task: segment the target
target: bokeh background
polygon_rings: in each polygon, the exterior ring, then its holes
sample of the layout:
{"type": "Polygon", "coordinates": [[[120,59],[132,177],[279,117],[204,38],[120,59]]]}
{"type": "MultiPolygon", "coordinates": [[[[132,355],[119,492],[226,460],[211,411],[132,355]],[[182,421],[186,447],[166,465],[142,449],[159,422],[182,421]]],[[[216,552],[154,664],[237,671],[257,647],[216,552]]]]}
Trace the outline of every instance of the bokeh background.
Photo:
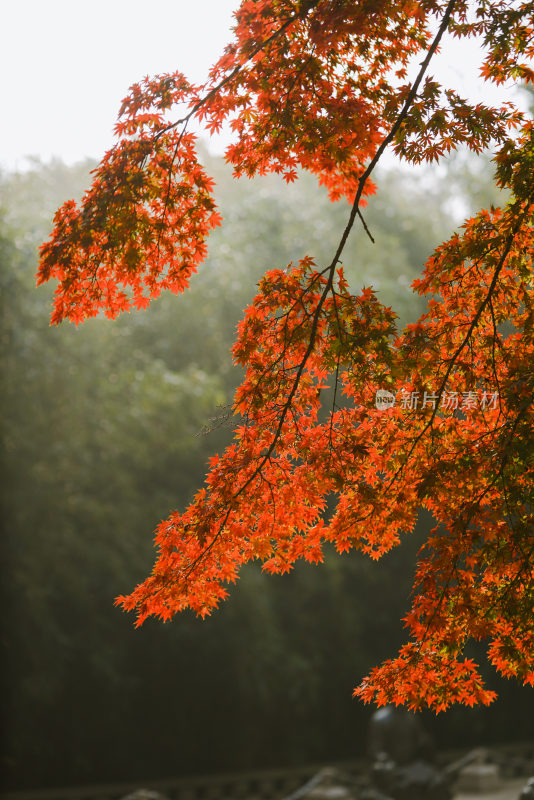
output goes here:
{"type": "MultiPolygon", "coordinates": [[[[132,618],[114,607],[114,599],[145,577],[153,561],[152,529],[172,508],[182,508],[202,483],[208,458],[232,439],[232,424],[227,411],[240,376],[229,355],[236,327],[262,273],[311,253],[319,263],[330,259],[347,216],[347,205],[331,205],[313,179],[305,176],[289,187],[272,177],[235,183],[220,154],[221,142],[203,146],[203,160],[217,181],[216,198],[226,222],[212,235],[208,258],[185,297],[163,296],[146,312],[126,315],[114,322],[98,318],[78,327],[49,328],[53,287],[34,288],[38,245],[48,236],[56,207],[87,189],[94,161],[79,159],[107,148],[115,111],[129,83],[147,73],[182,67],[181,59],[200,72],[221,51],[235,3],[220,2],[218,16],[208,2],[196,3],[198,19],[188,3],[122,4],[55,2],[10,4],[12,37],[6,37],[3,104],[8,114],[1,133],[0,228],[2,479],[2,574],[0,631],[2,687],[2,768],[4,788],[17,789],[112,781],[148,780],[174,776],[338,760],[364,754],[370,708],[351,698],[353,688],[378,660],[393,655],[404,636],[401,619],[408,606],[414,561],[430,520],[423,515],[399,547],[376,564],[356,553],[340,557],[330,552],[321,566],[300,565],[287,576],[265,576],[258,564],[245,568],[228,601],[204,622],[186,613],[167,625],[151,620],[135,631],[132,618]]],[[[352,237],[343,264],[355,291],[372,284],[399,315],[399,324],[415,319],[424,308],[409,287],[434,247],[457,227],[463,215],[500,200],[492,187],[490,159],[459,155],[437,170],[406,173],[389,161],[377,177],[378,190],[365,215],[376,245],[360,231],[352,237]]],[[[484,667],[490,685],[499,691],[499,700],[488,709],[456,709],[424,720],[441,749],[531,739],[534,690],[521,689],[484,667]]],[[[472,654],[484,661],[483,649],[472,654]]]]}
{"type": "MultiPolygon", "coordinates": [[[[171,508],[182,508],[203,481],[207,459],[233,435],[226,410],[240,376],[229,356],[236,326],[262,272],[311,252],[320,262],[332,252],[347,206],[331,204],[308,176],[289,187],[272,178],[236,184],[220,158],[204,154],[205,161],[217,180],[217,198],[226,223],[213,234],[208,258],[184,297],[163,296],[146,312],[126,315],[116,321],[94,319],[81,326],[48,326],[53,287],[35,288],[36,248],[49,231],[52,211],[65,197],[78,196],[87,183],[90,164],[37,163],[24,173],[5,173],[0,181],[0,239],[3,453],[2,500],[3,509],[1,646],[5,781],[10,788],[158,778],[186,774],[338,760],[364,753],[369,709],[351,697],[353,687],[379,659],[392,655],[404,636],[400,619],[408,606],[414,559],[430,520],[423,516],[401,546],[376,563],[355,552],[341,557],[330,552],[322,566],[300,565],[288,576],[266,576],[256,564],[245,569],[229,600],[206,621],[184,614],[167,624],[151,621],[135,631],[132,618],[113,606],[114,596],[129,591],[152,567],[152,529],[171,508]]],[[[495,202],[487,162],[454,159],[439,184],[389,169],[378,177],[379,189],[366,214],[376,245],[358,232],[347,248],[344,264],[354,286],[373,285],[405,322],[423,310],[410,285],[433,246],[454,229],[460,200],[465,208],[495,202]]],[[[441,748],[530,738],[532,731],[533,692],[499,680],[487,669],[489,682],[501,695],[490,709],[457,709],[427,720],[441,748]]]]}

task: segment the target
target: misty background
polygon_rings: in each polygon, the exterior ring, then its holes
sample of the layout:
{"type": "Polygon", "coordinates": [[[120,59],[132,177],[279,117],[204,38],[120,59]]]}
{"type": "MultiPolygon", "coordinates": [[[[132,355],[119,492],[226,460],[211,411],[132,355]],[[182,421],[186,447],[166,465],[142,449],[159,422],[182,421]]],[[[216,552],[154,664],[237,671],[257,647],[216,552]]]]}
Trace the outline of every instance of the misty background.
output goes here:
{"type": "MultiPolygon", "coordinates": [[[[330,258],[347,214],[347,204],[332,205],[309,175],[289,187],[274,177],[236,183],[221,158],[204,153],[204,160],[217,181],[216,198],[226,222],[212,235],[208,256],[185,296],[163,295],[145,312],[124,315],[115,321],[97,318],[78,326],[49,327],[53,286],[34,288],[38,244],[50,233],[52,212],[64,199],[79,196],[88,183],[91,163],[34,162],[30,170],[3,173],[0,182],[1,369],[3,374],[2,583],[1,647],[5,786],[13,789],[154,778],[338,760],[364,754],[370,709],[352,698],[352,690],[372,666],[393,654],[405,638],[400,620],[408,606],[415,557],[430,520],[421,515],[417,530],[377,563],[355,552],[341,557],[331,552],[322,566],[302,564],[287,576],[264,576],[259,565],[249,565],[221,608],[204,621],[185,613],[166,624],[151,619],[135,631],[133,618],[113,606],[114,598],[145,578],[153,563],[152,529],[172,508],[183,508],[202,483],[208,458],[227,444],[233,434],[224,416],[240,374],[229,358],[236,325],[263,272],[309,253],[320,263],[330,258]]],[[[375,246],[358,230],[345,250],[344,267],[354,288],[372,284],[405,322],[420,315],[423,302],[409,288],[433,248],[458,225],[457,212],[497,202],[488,159],[452,158],[440,182],[389,169],[378,174],[379,193],[371,199],[365,218],[376,240],[375,246]]],[[[499,700],[488,709],[456,709],[425,720],[441,749],[511,741],[530,737],[533,690],[522,689],[485,668],[489,685],[500,692],[499,700]]]]}
{"type": "MultiPolygon", "coordinates": [[[[48,236],[55,208],[86,190],[95,161],[111,144],[116,111],[130,84],[147,74],[179,69],[200,82],[226,43],[237,0],[154,0],[149,10],[140,0],[91,3],[27,0],[2,8],[5,35],[0,52],[1,105],[5,121],[0,130],[0,298],[2,453],[2,564],[0,649],[3,706],[1,771],[5,788],[17,789],[115,781],[133,781],[234,770],[335,761],[364,754],[370,709],[352,698],[352,689],[373,665],[394,654],[405,638],[400,620],[408,606],[415,556],[430,522],[424,515],[402,545],[376,563],[354,552],[340,557],[331,552],[322,566],[300,565],[287,576],[265,576],[258,565],[248,565],[224,606],[204,621],[184,613],[167,625],[151,620],[135,631],[132,618],[113,606],[114,598],[145,578],[153,563],[152,530],[171,509],[184,507],[203,481],[209,456],[225,447],[233,435],[224,415],[241,375],[229,358],[236,326],[262,272],[308,254],[328,263],[347,217],[346,204],[332,205],[310,176],[289,187],[273,177],[235,183],[219,154],[227,139],[212,142],[202,157],[217,181],[216,197],[225,222],[210,238],[209,255],[185,296],[163,295],[145,312],[125,315],[116,321],[93,319],[81,326],[49,327],[53,286],[34,287],[38,245],[48,236]]],[[[459,156],[433,171],[402,171],[388,161],[365,216],[377,244],[358,230],[345,250],[344,267],[355,291],[372,284],[406,323],[424,309],[409,287],[435,246],[456,228],[462,216],[499,200],[492,187],[490,161],[459,156]]],[[[532,737],[533,693],[486,670],[489,683],[500,699],[488,709],[455,709],[424,720],[441,748],[508,742],[532,737]]],[[[481,98],[485,90],[476,86],[475,51],[443,55],[437,69],[481,98]]]]}

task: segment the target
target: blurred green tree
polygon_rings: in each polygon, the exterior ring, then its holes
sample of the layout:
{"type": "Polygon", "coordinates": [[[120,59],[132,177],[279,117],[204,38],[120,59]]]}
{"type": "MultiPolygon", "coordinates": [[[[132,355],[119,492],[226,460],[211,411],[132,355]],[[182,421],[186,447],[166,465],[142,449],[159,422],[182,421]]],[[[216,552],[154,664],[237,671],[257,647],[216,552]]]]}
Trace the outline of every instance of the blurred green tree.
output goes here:
{"type": "MultiPolygon", "coordinates": [[[[3,585],[2,656],[5,690],[3,771],[11,788],[150,778],[176,774],[338,759],[364,751],[367,710],[347,702],[356,674],[365,672],[402,640],[397,620],[408,605],[410,573],[420,533],[378,565],[329,553],[324,568],[300,567],[291,575],[272,580],[252,566],[244,570],[240,590],[217,615],[201,624],[187,615],[169,626],[153,623],[136,632],[112,603],[117,590],[142,579],[153,552],[145,533],[171,505],[187,502],[204,474],[206,459],[229,441],[233,432],[223,413],[241,376],[228,357],[236,326],[262,272],[274,263],[295,258],[312,218],[313,246],[322,253],[331,248],[341,213],[304,177],[285,192],[275,177],[236,184],[221,160],[203,153],[217,179],[217,197],[228,222],[213,235],[208,262],[194,279],[189,303],[177,307],[172,297],[161,296],[148,313],[124,316],[115,323],[97,318],[79,329],[48,327],[49,288],[33,289],[37,244],[47,235],[51,211],[66,196],[79,197],[92,165],[37,164],[26,173],[1,176],[2,229],[0,243],[3,451],[3,585]]],[[[454,229],[454,215],[443,210],[443,199],[428,180],[418,181],[401,172],[383,172],[382,190],[368,208],[370,225],[384,233],[369,254],[371,267],[353,279],[363,284],[378,282],[383,300],[403,309],[406,320],[419,315],[420,301],[408,286],[434,243],[454,229]],[[425,226],[417,217],[424,206],[425,226]]],[[[498,706],[501,731],[526,731],[525,704],[508,704],[513,713],[498,706]]],[[[444,731],[453,743],[476,723],[461,717],[444,731]]],[[[367,241],[360,236],[347,255],[348,268],[367,241]]],[[[475,171],[475,183],[466,180],[459,192],[485,184],[485,173],[475,171]]]]}

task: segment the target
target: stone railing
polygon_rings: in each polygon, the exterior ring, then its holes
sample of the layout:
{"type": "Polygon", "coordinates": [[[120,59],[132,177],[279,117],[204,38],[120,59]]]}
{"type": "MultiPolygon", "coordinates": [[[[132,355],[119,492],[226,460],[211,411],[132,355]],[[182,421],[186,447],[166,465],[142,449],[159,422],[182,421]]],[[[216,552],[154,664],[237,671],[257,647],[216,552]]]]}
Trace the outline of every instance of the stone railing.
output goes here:
{"type": "MultiPolygon", "coordinates": [[[[4,793],[0,795],[0,800],[118,800],[140,789],[145,789],[162,794],[170,800],[283,800],[312,778],[326,764],[311,764],[296,768],[275,769],[151,781],[63,788],[46,790],[4,793]]],[[[497,764],[502,778],[520,778],[534,775],[534,742],[507,745],[487,749],[487,762],[497,764]]],[[[362,759],[340,762],[330,762],[328,766],[336,768],[352,776],[363,787],[367,784],[368,762],[362,759]]],[[[463,754],[465,751],[443,753],[439,759],[442,764],[450,763],[463,754]]]]}
{"type": "Polygon", "coordinates": [[[518,744],[506,745],[495,748],[488,748],[488,756],[487,761],[498,766],[500,775],[504,778],[527,777],[534,776],[534,742],[518,744]]]}
{"type": "MultiPolygon", "coordinates": [[[[309,780],[326,765],[322,764],[312,764],[294,768],[275,769],[162,780],[154,780],[142,782],[62,788],[58,789],[7,793],[0,795],[0,800],[118,800],[142,788],[162,794],[170,800],[282,800],[309,780]]],[[[363,759],[330,764],[356,777],[366,775],[366,763],[363,759]]]]}

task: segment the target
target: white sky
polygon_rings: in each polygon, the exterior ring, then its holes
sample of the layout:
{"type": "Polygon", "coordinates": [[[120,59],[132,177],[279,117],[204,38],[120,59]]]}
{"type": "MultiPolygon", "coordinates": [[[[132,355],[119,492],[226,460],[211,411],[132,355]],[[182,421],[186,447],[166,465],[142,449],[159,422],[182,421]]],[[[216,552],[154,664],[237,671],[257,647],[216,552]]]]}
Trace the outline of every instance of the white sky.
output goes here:
{"type": "Polygon", "coordinates": [[[146,75],[180,70],[192,80],[200,82],[231,37],[232,11],[240,5],[238,0],[86,0],[0,0],[0,108],[3,119],[0,128],[0,166],[7,168],[22,167],[25,155],[38,155],[45,159],[57,155],[69,162],[88,156],[100,157],[113,141],[112,131],[120,104],[130,85],[146,75]]]}
{"type": "MultiPolygon", "coordinates": [[[[113,144],[112,130],[120,103],[130,84],[147,75],[180,70],[194,81],[202,81],[230,38],[233,10],[239,6],[238,0],[83,0],[0,0],[0,108],[3,118],[0,127],[0,167],[7,169],[25,168],[25,156],[37,155],[46,160],[55,155],[70,163],[86,156],[99,157],[113,144]]],[[[439,78],[443,76],[476,99],[487,99],[488,94],[476,80],[477,48],[453,43],[452,51],[440,57],[440,71],[432,70],[439,78]]],[[[499,96],[511,99],[510,91],[505,88],[499,96]]]]}

